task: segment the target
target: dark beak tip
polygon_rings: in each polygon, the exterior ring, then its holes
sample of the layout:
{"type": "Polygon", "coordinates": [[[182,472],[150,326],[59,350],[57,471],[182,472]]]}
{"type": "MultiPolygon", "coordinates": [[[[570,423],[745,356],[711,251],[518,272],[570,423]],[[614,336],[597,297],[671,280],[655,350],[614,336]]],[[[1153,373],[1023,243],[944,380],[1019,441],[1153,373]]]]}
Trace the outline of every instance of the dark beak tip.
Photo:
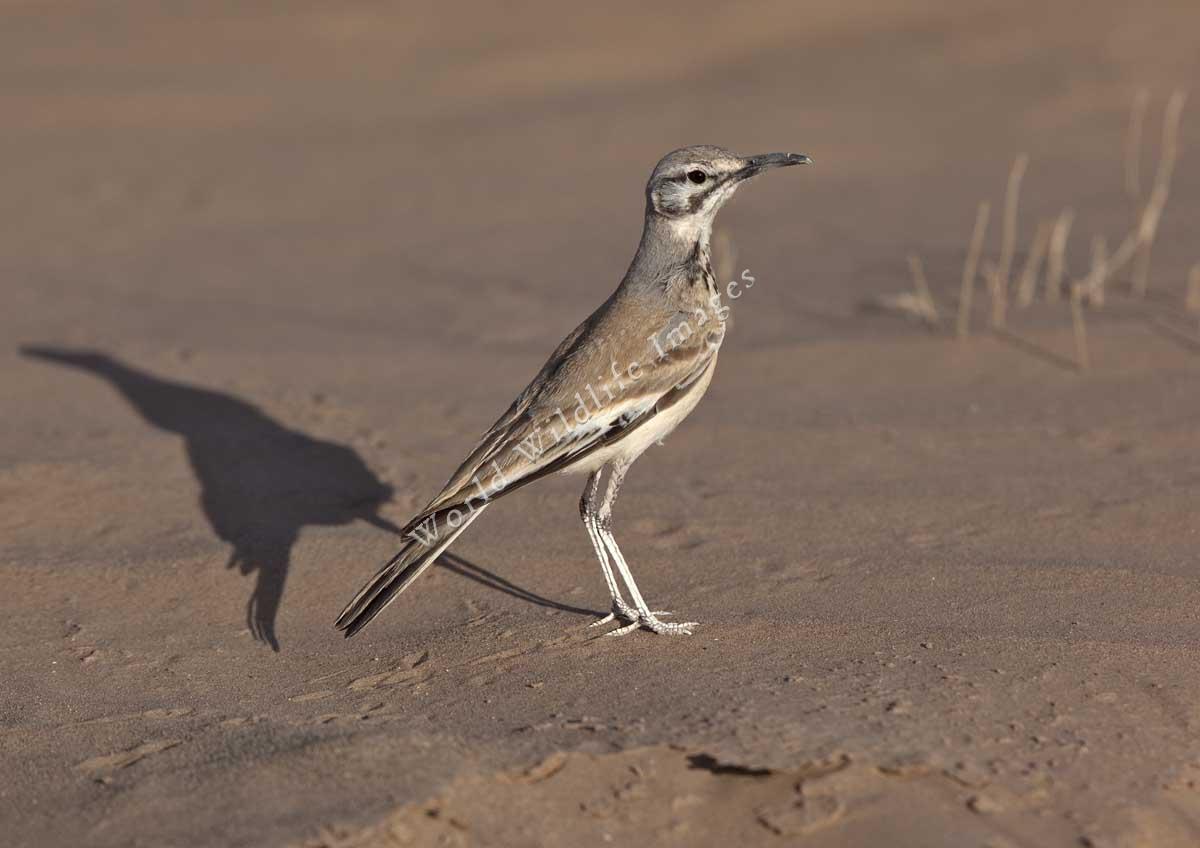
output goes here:
{"type": "Polygon", "coordinates": [[[805,154],[793,153],[771,153],[750,157],[748,171],[750,176],[770,168],[812,164],[812,158],[805,154]]]}

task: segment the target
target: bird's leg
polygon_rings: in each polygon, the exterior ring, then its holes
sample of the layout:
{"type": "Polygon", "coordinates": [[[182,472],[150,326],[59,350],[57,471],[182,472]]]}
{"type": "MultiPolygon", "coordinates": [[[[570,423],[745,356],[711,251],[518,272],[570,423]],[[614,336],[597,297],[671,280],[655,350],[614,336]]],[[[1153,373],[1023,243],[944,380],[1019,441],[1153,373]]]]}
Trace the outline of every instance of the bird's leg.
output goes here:
{"type": "Polygon", "coordinates": [[[612,557],[614,563],[628,589],[637,611],[636,619],[629,623],[610,632],[609,636],[621,636],[641,626],[658,634],[691,635],[691,630],[698,622],[664,623],[658,617],[672,614],[662,610],[650,610],[635,582],[631,572],[612,534],[612,509],[629,464],[617,461],[613,465],[598,512],[597,528],[601,541],[612,557]]]}
{"type": "Polygon", "coordinates": [[[588,477],[580,503],[580,514],[602,569],[612,599],[611,612],[588,626],[594,627],[609,623],[619,618],[623,621],[638,621],[638,612],[627,605],[622,598],[598,529],[598,513],[596,499],[600,484],[601,470],[597,470],[588,477]]]}

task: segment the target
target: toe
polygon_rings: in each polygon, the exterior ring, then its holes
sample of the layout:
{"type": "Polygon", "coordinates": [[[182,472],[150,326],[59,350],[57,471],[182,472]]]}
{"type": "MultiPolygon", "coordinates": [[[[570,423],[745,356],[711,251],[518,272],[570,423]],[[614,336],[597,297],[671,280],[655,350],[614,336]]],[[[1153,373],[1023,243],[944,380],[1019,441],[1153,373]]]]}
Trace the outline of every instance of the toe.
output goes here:
{"type": "Polygon", "coordinates": [[[638,620],[615,629],[604,635],[607,637],[616,637],[625,635],[639,628],[641,624],[638,620]]]}
{"type": "Polygon", "coordinates": [[[642,625],[656,634],[665,635],[692,635],[691,628],[697,625],[697,622],[691,622],[669,623],[659,621],[657,618],[651,617],[642,621],[642,625]]]}

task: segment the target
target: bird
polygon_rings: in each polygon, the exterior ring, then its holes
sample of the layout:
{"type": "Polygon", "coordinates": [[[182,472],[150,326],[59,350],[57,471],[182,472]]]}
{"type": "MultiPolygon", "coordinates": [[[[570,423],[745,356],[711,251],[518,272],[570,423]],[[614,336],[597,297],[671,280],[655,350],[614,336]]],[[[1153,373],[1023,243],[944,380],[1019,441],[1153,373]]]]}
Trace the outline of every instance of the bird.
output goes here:
{"type": "Polygon", "coordinates": [[[780,153],[740,156],[714,145],[695,145],[671,151],[656,164],[646,185],[644,227],[635,255],[615,292],[559,344],[539,372],[482,437],[435,498],[401,529],[404,545],[355,595],[334,622],[347,638],[359,632],[404,591],[496,500],[550,474],[587,474],[579,511],[611,596],[611,611],[590,625],[615,624],[606,635],[619,636],[639,629],[662,635],[690,635],[698,622],[663,622],[670,612],[649,609],[612,532],[613,507],[630,466],[642,453],[671,433],[699,402],[713,377],[728,315],[711,266],[710,241],[715,215],[745,181],[767,170],[813,162],[806,154],[780,153]],[[628,591],[629,604],[621,593],[618,577],[628,591]]]}

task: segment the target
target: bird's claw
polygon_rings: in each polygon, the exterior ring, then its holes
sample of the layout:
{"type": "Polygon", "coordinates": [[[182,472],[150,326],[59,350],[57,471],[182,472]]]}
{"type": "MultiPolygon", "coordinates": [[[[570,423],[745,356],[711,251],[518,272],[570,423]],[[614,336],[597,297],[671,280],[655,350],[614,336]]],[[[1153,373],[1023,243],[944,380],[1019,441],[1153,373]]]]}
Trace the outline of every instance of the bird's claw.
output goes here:
{"type": "MultiPolygon", "coordinates": [[[[607,624],[619,619],[624,622],[632,624],[639,624],[640,616],[638,611],[619,599],[614,599],[611,611],[607,615],[588,625],[589,629],[607,624]]],[[[669,616],[673,614],[668,611],[660,610],[650,612],[651,616],[669,616]]]]}
{"type": "Polygon", "coordinates": [[[652,611],[648,614],[644,615],[639,614],[634,620],[609,632],[606,636],[621,636],[640,628],[661,635],[692,635],[692,628],[698,625],[698,622],[689,622],[669,623],[660,621],[658,616],[671,615],[668,611],[652,611]]]}
{"type": "Polygon", "coordinates": [[[642,622],[642,626],[654,633],[661,635],[692,635],[692,628],[698,626],[699,622],[681,622],[673,623],[661,622],[656,617],[652,617],[642,622]]]}
{"type": "Polygon", "coordinates": [[[596,627],[604,625],[619,619],[628,622],[637,620],[638,614],[636,610],[624,603],[624,601],[618,598],[614,598],[612,604],[611,611],[605,616],[590,624],[589,627],[596,627]]]}

